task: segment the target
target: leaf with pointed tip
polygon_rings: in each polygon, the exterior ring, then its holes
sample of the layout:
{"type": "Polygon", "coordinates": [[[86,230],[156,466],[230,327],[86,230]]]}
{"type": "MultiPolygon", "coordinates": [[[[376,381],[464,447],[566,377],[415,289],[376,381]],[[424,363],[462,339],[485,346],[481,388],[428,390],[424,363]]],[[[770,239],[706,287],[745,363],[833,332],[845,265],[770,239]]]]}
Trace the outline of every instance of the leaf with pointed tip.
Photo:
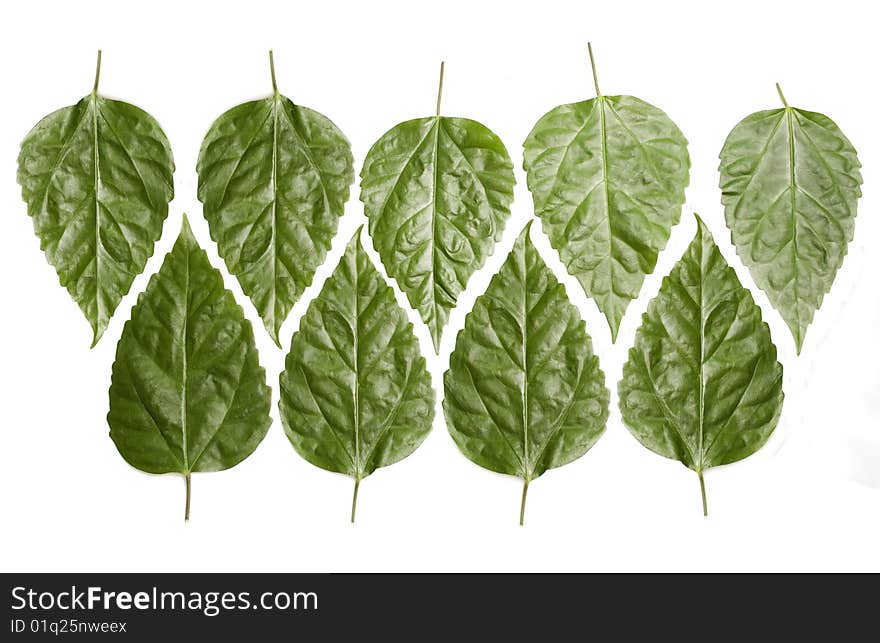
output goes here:
{"type": "Polygon", "coordinates": [[[737,124],[728,136],[720,155],[720,183],[727,224],[741,260],[749,268],[754,279],[789,326],[800,354],[807,328],[831,287],[853,237],[854,223],[862,179],[856,151],[835,123],[822,114],[787,107],[754,113],[737,124]]]}
{"type": "Polygon", "coordinates": [[[462,453],[479,466],[524,479],[523,510],[528,483],[549,469],[567,464],[584,455],[603,433],[608,415],[609,393],[582,318],[528,237],[530,224],[522,231],[505,263],[491,281],[485,293],[478,297],[458,336],[444,380],[445,394],[443,405],[449,431],[462,453]]]}
{"type": "Polygon", "coordinates": [[[84,313],[93,331],[93,346],[99,341],[122,297],[128,292],[135,277],[142,272],[161,233],[173,192],[174,163],[168,140],[157,122],[146,112],[128,103],[107,99],[93,93],[72,106],[60,109],[43,118],[27,135],[21,145],[17,178],[42,249],[65,287],[84,313]]]}
{"type": "Polygon", "coordinates": [[[195,240],[185,217],[181,233],[158,273],[151,278],[145,292],[140,295],[119,341],[113,366],[108,419],[110,435],[123,458],[132,466],[150,473],[183,473],[188,479],[191,472],[210,472],[231,468],[249,456],[263,439],[269,427],[270,390],[255,345],[252,327],[230,291],[225,290],[221,274],[210,265],[208,257],[195,240]]]}
{"type": "Polygon", "coordinates": [[[672,227],[678,222],[689,177],[690,161],[685,137],[663,111],[633,96],[602,96],[586,101],[558,106],[543,116],[536,124],[524,143],[524,165],[536,212],[550,241],[569,271],[606,316],[614,341],[629,302],[638,296],[645,275],[654,272],[659,252],[665,247],[672,227]]]}
{"type": "Polygon", "coordinates": [[[503,231],[513,198],[514,175],[512,162],[502,141],[484,125],[470,119],[436,116],[406,121],[386,132],[369,151],[362,170],[361,195],[374,244],[389,275],[394,278],[429,328],[435,347],[438,351],[443,328],[469,278],[486,260],[503,231]]]}
{"type": "Polygon", "coordinates": [[[763,446],[778,423],[783,401],[782,371],[767,324],[762,321],[761,311],[721,254],[705,224],[697,217],[697,234],[683,256],[662,283],[659,293],[648,305],[618,386],[621,415],[630,432],[647,448],[667,458],[678,460],[699,474],[702,488],[702,472],[707,468],[732,463],[749,456],[763,446]]]}
{"type": "Polygon", "coordinates": [[[294,448],[304,459],[321,468],[354,477],[357,485],[377,468],[390,465],[410,455],[422,442],[430,431],[434,412],[434,392],[412,325],[396,301],[392,290],[372,263],[360,242],[360,228],[350,242],[338,266],[310,305],[293,338],[281,380],[280,411],[285,431],[294,448]]]}
{"type": "Polygon", "coordinates": [[[245,294],[252,300],[272,339],[280,347],[279,331],[291,308],[311,282],[316,269],[326,258],[354,178],[352,151],[347,138],[329,119],[315,111],[298,105],[276,92],[270,97],[241,104],[224,113],[214,122],[203,140],[197,166],[199,178],[198,194],[214,240],[230,272],[237,277],[245,294]]]}

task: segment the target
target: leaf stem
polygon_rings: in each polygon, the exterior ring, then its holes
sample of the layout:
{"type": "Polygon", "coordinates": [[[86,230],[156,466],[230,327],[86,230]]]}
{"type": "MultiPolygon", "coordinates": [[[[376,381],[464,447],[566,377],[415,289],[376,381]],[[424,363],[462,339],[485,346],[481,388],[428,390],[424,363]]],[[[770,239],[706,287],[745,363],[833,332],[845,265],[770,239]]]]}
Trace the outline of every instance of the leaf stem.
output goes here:
{"type": "Polygon", "coordinates": [[[599,88],[596,66],[593,52],[592,47],[590,42],[588,42],[588,49],[590,61],[594,83],[595,90],[598,98],[599,97],[603,96],[599,88]]]}
{"type": "Polygon", "coordinates": [[[273,94],[278,95],[278,90],[275,71],[273,50],[269,49],[269,54],[270,68],[273,92],[273,94]]]}
{"type": "Polygon", "coordinates": [[[704,517],[708,516],[707,507],[707,502],[705,484],[702,470],[697,472],[700,485],[702,500],[703,513],[704,517]]]}
{"type": "Polygon", "coordinates": [[[790,107],[783,93],[779,83],[776,83],[776,88],[779,96],[785,108],[786,108],[790,107]]]}
{"type": "Polygon", "coordinates": [[[521,500],[520,516],[519,521],[520,526],[524,526],[524,517],[526,505],[527,495],[529,484],[529,479],[525,478],[524,481],[521,500]]]}
{"type": "Polygon", "coordinates": [[[356,510],[358,494],[360,481],[361,481],[360,477],[355,477],[354,489],[353,494],[351,509],[351,523],[355,523],[356,510]]]}
{"type": "Polygon", "coordinates": [[[443,91],[444,72],[445,62],[441,61],[439,78],[439,82],[437,98],[436,109],[436,116],[440,116],[441,109],[442,89],[443,91]]]}
{"type": "Polygon", "coordinates": [[[190,516],[191,492],[191,474],[188,472],[184,474],[185,484],[185,521],[188,521],[190,516]]]}
{"type": "Polygon", "coordinates": [[[97,95],[99,83],[101,67],[102,55],[102,51],[100,48],[97,53],[97,59],[95,76],[92,93],[93,97],[97,95]]]}

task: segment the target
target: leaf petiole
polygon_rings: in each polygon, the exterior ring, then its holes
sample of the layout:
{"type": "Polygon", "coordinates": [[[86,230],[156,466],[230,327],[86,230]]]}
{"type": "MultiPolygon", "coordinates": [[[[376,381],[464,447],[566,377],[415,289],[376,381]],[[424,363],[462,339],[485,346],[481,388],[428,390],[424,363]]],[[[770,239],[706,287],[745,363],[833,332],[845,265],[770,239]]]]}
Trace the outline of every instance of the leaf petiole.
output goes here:
{"type": "Polygon", "coordinates": [[[702,500],[703,513],[704,517],[708,517],[707,506],[707,502],[705,485],[704,478],[702,470],[697,472],[700,485],[702,500]]]}
{"type": "Polygon", "coordinates": [[[776,83],[775,85],[779,96],[785,108],[789,108],[789,105],[782,91],[781,87],[779,83],[776,83]]]}
{"type": "Polygon", "coordinates": [[[190,516],[191,492],[191,474],[188,472],[184,474],[185,484],[185,521],[188,521],[190,516]]]}
{"type": "Polygon", "coordinates": [[[273,50],[269,49],[269,54],[270,68],[273,92],[274,95],[278,96],[278,90],[275,71],[273,50]]]}
{"type": "Polygon", "coordinates": [[[527,477],[524,481],[521,500],[520,516],[519,521],[520,526],[524,526],[524,517],[526,505],[527,495],[530,480],[527,477]]]}
{"type": "Polygon", "coordinates": [[[351,523],[355,523],[356,510],[358,494],[360,481],[361,481],[360,477],[355,477],[355,481],[352,501],[351,512],[351,523]]]}
{"type": "Polygon", "coordinates": [[[92,93],[93,97],[97,95],[99,83],[101,67],[102,55],[102,51],[100,48],[97,53],[97,59],[95,76],[92,93]]]}
{"type": "Polygon", "coordinates": [[[442,89],[443,91],[444,72],[445,62],[441,61],[440,69],[438,90],[436,108],[436,116],[440,116],[441,109],[442,89]]]}
{"type": "Polygon", "coordinates": [[[603,96],[599,88],[596,66],[593,52],[592,47],[590,42],[588,42],[588,49],[590,61],[594,83],[595,90],[598,98],[599,97],[603,96]]]}

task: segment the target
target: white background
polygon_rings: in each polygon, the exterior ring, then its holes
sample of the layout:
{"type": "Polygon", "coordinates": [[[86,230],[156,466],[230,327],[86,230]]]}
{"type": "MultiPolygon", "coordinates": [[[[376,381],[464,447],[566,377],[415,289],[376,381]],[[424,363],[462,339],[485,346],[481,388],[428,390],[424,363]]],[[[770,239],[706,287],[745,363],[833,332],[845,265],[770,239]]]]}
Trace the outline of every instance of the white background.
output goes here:
{"type": "MultiPolygon", "coordinates": [[[[864,2],[700,2],[431,2],[213,2],[202,8],[181,1],[123,2],[2,3],[0,25],[3,105],[0,120],[0,365],[0,521],[0,569],[93,571],[592,570],[880,570],[880,245],[877,192],[880,151],[876,63],[880,58],[874,11],[864,2]],[[438,392],[456,334],[533,210],[521,165],[521,144],[536,120],[554,105],[593,97],[586,45],[593,41],[603,93],[632,93],[664,109],[688,137],[693,168],[682,220],[623,322],[616,346],[595,305],[567,274],[536,225],[536,242],[586,320],[613,396],[607,432],[588,454],[569,466],[549,472],[531,486],[525,528],[516,526],[521,482],[480,469],[460,454],[445,430],[439,395],[434,430],[413,457],[371,476],[361,486],[357,524],[347,522],[352,480],[313,467],[297,456],[284,435],[277,414],[277,379],[286,352],[275,348],[234,278],[225,279],[252,321],[273,394],[273,426],[255,454],[231,471],[194,476],[192,521],[183,524],[183,478],[142,474],[125,464],[107,435],[107,391],[116,342],[133,303],[174,242],[184,210],[216,268],[221,266],[196,197],[196,155],[211,120],[231,106],[270,93],[267,49],[274,48],[281,92],[331,117],[352,141],[357,171],[371,143],[396,122],[433,113],[439,61],[446,60],[443,113],[479,119],[501,136],[515,161],[517,182],[512,218],[493,257],[471,280],[446,328],[439,357],[434,357],[428,331],[396,291],[414,323],[438,392]],[[746,461],[707,473],[710,518],[702,518],[696,474],[641,447],[622,425],[616,403],[616,383],[643,310],[694,234],[693,210],[703,215],[720,246],[763,310],[784,365],[786,399],[780,425],[767,447],[746,461]],[[90,327],[41,254],[15,180],[18,144],[40,117],[90,92],[96,48],[104,48],[101,93],[143,106],[161,122],[174,150],[176,195],[156,252],[117,310],[99,346],[89,351],[90,327]],[[860,152],[865,182],[851,251],[797,358],[789,331],[737,259],[725,228],[717,183],[718,153],[729,129],[750,112],[778,106],[777,80],[793,105],[825,113],[836,121],[860,152]]],[[[283,327],[285,346],[363,216],[355,184],[330,255],[283,327]]]]}

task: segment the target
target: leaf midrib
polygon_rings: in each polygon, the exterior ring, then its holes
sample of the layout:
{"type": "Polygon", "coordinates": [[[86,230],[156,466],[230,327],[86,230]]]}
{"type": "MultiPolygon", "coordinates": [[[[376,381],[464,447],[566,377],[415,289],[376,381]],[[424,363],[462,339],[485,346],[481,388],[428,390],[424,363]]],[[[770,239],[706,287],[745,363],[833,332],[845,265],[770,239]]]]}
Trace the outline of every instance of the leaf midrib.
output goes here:
{"type": "Polygon", "coordinates": [[[432,152],[432,168],[433,172],[432,181],[431,213],[432,221],[431,246],[432,262],[431,279],[432,287],[431,292],[433,313],[431,332],[435,347],[439,349],[441,327],[438,317],[437,274],[438,257],[436,245],[437,227],[437,187],[439,171],[439,142],[442,116],[434,116],[434,127],[435,131],[432,152]]]}
{"type": "Polygon", "coordinates": [[[93,170],[94,174],[93,185],[95,204],[95,256],[96,260],[95,273],[96,324],[95,329],[96,341],[98,336],[98,329],[106,313],[102,309],[102,300],[100,296],[101,268],[100,217],[100,203],[99,199],[100,179],[100,164],[98,141],[98,112],[97,95],[93,92],[91,99],[93,134],[93,170]]]}
{"type": "Polygon", "coordinates": [[[356,247],[354,255],[353,268],[353,285],[354,309],[355,313],[353,333],[353,365],[355,378],[353,395],[354,399],[353,410],[353,421],[355,444],[355,479],[360,481],[363,467],[360,457],[360,411],[359,390],[360,386],[359,353],[360,309],[359,282],[359,263],[360,247],[356,247]]]}
{"type": "Polygon", "coordinates": [[[189,311],[190,271],[190,252],[187,243],[184,248],[185,256],[184,274],[185,274],[183,295],[184,293],[183,319],[180,334],[180,340],[182,361],[181,376],[181,400],[180,405],[182,436],[183,464],[184,473],[190,474],[188,434],[188,365],[187,352],[188,344],[187,339],[189,311]]]}
{"type": "Polygon", "coordinates": [[[277,180],[277,152],[278,144],[277,140],[278,126],[278,103],[279,95],[276,91],[273,97],[273,134],[271,183],[272,181],[271,244],[273,256],[272,265],[271,296],[272,302],[271,306],[273,338],[277,344],[279,327],[277,319],[278,312],[277,307],[277,269],[278,259],[277,236],[277,203],[278,199],[277,180]]]}
{"type": "Polygon", "coordinates": [[[787,122],[789,143],[790,197],[792,232],[793,265],[794,275],[793,279],[795,291],[795,317],[797,328],[795,341],[799,353],[803,337],[800,315],[799,275],[798,271],[799,257],[797,239],[797,216],[796,195],[798,187],[796,180],[795,162],[796,156],[794,135],[793,110],[790,106],[784,109],[787,122]]]}
{"type": "Polygon", "coordinates": [[[529,427],[530,419],[529,402],[528,337],[528,317],[529,313],[528,298],[527,240],[524,240],[520,254],[523,285],[522,308],[523,312],[522,319],[523,328],[522,355],[523,381],[522,399],[523,441],[523,453],[524,479],[527,484],[532,479],[533,467],[529,460],[529,427]]]}
{"type": "MultiPolygon", "coordinates": [[[[607,133],[605,106],[606,101],[603,96],[598,96],[596,100],[600,108],[600,130],[602,165],[602,183],[605,200],[605,212],[608,241],[608,252],[607,257],[609,269],[608,276],[608,294],[611,299],[617,295],[614,291],[614,236],[611,221],[611,213],[608,166],[607,133]]],[[[612,339],[616,338],[617,328],[612,328],[612,339]]]]}
{"type": "Polygon", "coordinates": [[[707,268],[706,248],[702,238],[703,234],[701,229],[700,259],[699,300],[700,315],[699,332],[699,386],[698,390],[699,418],[698,452],[700,457],[697,472],[701,473],[705,463],[705,453],[703,449],[705,429],[704,425],[705,417],[705,389],[706,385],[705,358],[705,326],[708,316],[705,311],[706,305],[704,283],[706,278],[707,268]]]}

